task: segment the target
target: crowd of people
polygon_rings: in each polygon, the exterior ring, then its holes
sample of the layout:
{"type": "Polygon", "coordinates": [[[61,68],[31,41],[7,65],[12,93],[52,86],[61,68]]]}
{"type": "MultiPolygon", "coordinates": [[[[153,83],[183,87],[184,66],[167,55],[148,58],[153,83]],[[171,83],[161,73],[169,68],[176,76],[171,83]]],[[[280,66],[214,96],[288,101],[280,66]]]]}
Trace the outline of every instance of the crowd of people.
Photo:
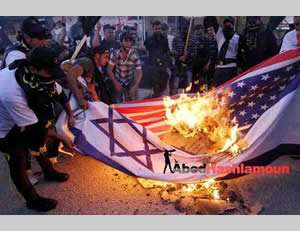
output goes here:
{"type": "Polygon", "coordinates": [[[98,23],[77,57],[72,61],[71,56],[84,35],[81,18],[71,27],[70,31],[66,31],[66,20],[63,16],[55,25],[52,31],[42,25],[40,21],[34,17],[29,17],[24,20],[17,36],[18,43],[8,46],[3,54],[0,75],[0,151],[6,154],[12,180],[26,201],[28,208],[43,211],[49,211],[57,206],[57,200],[41,197],[32,186],[38,181],[31,175],[31,155],[35,157],[44,172],[45,180],[61,182],[67,181],[70,175],[55,170],[48,154],[57,154],[60,141],[71,150],[75,147],[71,140],[58,134],[55,129],[55,123],[62,110],[67,111],[69,126],[75,126],[75,119],[68,100],[73,94],[80,109],[88,110],[89,101],[101,101],[109,105],[124,102],[176,94],[191,85],[192,92],[198,92],[202,84],[205,90],[220,86],[240,73],[281,52],[300,47],[300,17],[294,17],[295,28],[287,33],[280,48],[271,30],[265,27],[259,17],[247,17],[247,25],[241,35],[235,32],[235,22],[233,17],[227,17],[220,23],[216,17],[204,17],[203,24],[196,24],[193,28],[187,23],[182,24],[178,36],[169,36],[169,25],[156,21],[152,22],[153,33],[143,41],[139,39],[137,26],[116,28],[108,24],[103,27],[98,23]],[[104,39],[99,35],[102,28],[104,33],[104,39]]]}

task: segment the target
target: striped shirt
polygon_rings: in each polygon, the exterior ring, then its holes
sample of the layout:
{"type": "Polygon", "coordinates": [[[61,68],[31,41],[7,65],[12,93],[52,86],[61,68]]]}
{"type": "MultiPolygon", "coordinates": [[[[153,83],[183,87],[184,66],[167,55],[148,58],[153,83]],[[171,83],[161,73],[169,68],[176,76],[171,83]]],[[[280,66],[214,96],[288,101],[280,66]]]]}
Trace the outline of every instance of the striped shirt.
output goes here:
{"type": "MultiPolygon", "coordinates": [[[[174,38],[172,46],[172,50],[176,51],[175,59],[178,61],[180,56],[182,56],[184,55],[184,51],[186,40],[186,39],[181,36],[177,36],[179,37],[174,38]]],[[[187,50],[188,52],[188,58],[193,58],[197,56],[198,46],[199,48],[199,43],[193,35],[190,35],[189,38],[187,50]]]]}
{"type": "Polygon", "coordinates": [[[124,61],[122,58],[122,52],[123,51],[119,50],[111,54],[109,64],[114,66],[115,68],[115,77],[118,82],[123,86],[127,86],[129,83],[131,79],[135,77],[136,70],[140,69],[142,68],[141,63],[139,57],[136,52],[132,49],[131,49],[128,54],[127,58],[124,61]]]}

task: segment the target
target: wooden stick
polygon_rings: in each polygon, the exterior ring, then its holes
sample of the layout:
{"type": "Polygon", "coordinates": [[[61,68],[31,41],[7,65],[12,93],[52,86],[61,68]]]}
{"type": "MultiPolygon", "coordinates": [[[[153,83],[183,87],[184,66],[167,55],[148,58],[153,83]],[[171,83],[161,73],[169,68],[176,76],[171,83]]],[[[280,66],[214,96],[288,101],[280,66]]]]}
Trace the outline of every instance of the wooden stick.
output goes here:
{"type": "Polygon", "coordinates": [[[121,27],[121,19],[119,15],[118,18],[120,29],[121,27]]]}
{"type": "Polygon", "coordinates": [[[87,40],[87,35],[84,35],[84,36],[78,46],[77,46],[75,51],[72,56],[70,60],[71,61],[75,60],[75,59],[79,53],[81,49],[87,40]]]}
{"type": "Polygon", "coordinates": [[[185,46],[184,53],[186,53],[188,46],[189,37],[191,32],[193,22],[193,18],[192,16],[190,22],[187,36],[185,46]]]}

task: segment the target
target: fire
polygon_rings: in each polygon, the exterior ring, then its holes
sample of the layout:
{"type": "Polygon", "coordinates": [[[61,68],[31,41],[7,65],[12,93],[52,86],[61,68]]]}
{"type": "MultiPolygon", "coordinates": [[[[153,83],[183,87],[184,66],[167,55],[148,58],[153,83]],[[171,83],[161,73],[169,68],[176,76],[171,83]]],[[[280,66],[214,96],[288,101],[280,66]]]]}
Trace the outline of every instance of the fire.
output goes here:
{"type": "Polygon", "coordinates": [[[164,97],[164,104],[166,111],[166,121],[173,129],[173,131],[178,132],[185,137],[196,137],[200,139],[202,137],[208,138],[211,143],[207,150],[214,151],[211,153],[229,152],[236,156],[243,147],[240,147],[237,143],[241,135],[239,132],[238,124],[233,125],[231,121],[236,121],[236,118],[230,119],[230,110],[224,106],[227,102],[226,97],[218,98],[209,93],[202,95],[198,94],[194,96],[189,96],[183,92],[179,98],[174,100],[169,97],[164,97]]]}

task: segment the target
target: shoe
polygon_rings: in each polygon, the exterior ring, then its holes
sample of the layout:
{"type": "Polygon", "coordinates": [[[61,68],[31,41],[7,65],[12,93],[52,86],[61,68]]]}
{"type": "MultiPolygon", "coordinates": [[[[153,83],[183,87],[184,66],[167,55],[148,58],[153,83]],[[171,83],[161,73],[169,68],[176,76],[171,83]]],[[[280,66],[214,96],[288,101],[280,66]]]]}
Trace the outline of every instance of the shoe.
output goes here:
{"type": "Polygon", "coordinates": [[[70,176],[68,176],[70,175],[66,173],[62,173],[60,172],[55,171],[47,174],[45,174],[45,180],[48,181],[64,182],[68,180],[70,176]]]}
{"type": "Polygon", "coordinates": [[[28,178],[31,184],[34,185],[38,183],[38,178],[35,177],[31,169],[30,169],[26,171],[28,178]]]}
{"type": "Polygon", "coordinates": [[[27,209],[28,208],[34,210],[40,211],[42,212],[46,212],[51,210],[57,207],[58,202],[56,200],[48,198],[46,198],[38,196],[36,198],[26,202],[27,209]]]}

